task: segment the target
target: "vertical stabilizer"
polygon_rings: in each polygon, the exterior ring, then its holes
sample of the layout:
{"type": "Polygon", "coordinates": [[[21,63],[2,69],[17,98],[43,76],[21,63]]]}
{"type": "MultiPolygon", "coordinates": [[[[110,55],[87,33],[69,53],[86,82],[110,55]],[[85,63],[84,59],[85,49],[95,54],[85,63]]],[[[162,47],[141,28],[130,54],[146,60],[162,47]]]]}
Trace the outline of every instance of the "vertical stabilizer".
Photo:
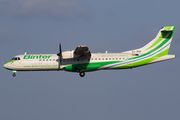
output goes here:
{"type": "Polygon", "coordinates": [[[141,50],[142,53],[146,53],[152,50],[157,49],[155,50],[162,49],[164,47],[166,48],[164,49],[159,51],[159,53],[162,52],[164,53],[162,54],[168,54],[169,49],[170,47],[174,32],[175,28],[174,26],[166,26],[161,29],[160,30],[157,35],[153,40],[143,47],[138,50],[141,50]],[[163,52],[164,51],[165,51],[167,52],[163,52]]]}

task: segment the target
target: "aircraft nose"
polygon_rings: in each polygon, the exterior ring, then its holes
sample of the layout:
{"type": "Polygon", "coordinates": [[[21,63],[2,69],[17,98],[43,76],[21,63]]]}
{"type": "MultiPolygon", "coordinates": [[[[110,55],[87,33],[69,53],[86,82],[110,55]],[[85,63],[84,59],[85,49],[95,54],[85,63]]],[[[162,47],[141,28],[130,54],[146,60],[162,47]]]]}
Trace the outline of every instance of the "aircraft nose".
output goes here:
{"type": "Polygon", "coordinates": [[[4,64],[3,66],[5,69],[6,65],[6,64],[4,64]]]}
{"type": "Polygon", "coordinates": [[[2,66],[7,69],[9,67],[7,66],[9,65],[5,64],[2,66]]]}

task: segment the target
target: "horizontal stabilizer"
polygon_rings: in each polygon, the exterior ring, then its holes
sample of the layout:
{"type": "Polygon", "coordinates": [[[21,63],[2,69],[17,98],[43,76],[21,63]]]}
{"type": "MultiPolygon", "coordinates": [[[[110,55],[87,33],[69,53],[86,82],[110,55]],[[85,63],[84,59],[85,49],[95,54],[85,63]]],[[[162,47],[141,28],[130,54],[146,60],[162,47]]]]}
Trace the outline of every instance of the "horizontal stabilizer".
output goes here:
{"type": "Polygon", "coordinates": [[[173,55],[167,55],[163,56],[149,63],[153,63],[167,60],[172,59],[173,59],[177,56],[173,55]]]}

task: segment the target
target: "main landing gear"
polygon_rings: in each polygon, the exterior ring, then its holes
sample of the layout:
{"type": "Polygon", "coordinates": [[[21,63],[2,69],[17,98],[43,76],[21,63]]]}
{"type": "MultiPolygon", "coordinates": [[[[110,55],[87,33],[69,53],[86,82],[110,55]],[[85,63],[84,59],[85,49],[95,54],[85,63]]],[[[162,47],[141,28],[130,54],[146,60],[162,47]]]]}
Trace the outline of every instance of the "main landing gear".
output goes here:
{"type": "Polygon", "coordinates": [[[76,65],[75,67],[76,69],[80,76],[80,77],[84,77],[85,76],[85,72],[81,69],[77,69],[76,65]]]}
{"type": "Polygon", "coordinates": [[[81,71],[80,70],[79,74],[82,78],[83,77],[85,76],[85,72],[81,71]]]}

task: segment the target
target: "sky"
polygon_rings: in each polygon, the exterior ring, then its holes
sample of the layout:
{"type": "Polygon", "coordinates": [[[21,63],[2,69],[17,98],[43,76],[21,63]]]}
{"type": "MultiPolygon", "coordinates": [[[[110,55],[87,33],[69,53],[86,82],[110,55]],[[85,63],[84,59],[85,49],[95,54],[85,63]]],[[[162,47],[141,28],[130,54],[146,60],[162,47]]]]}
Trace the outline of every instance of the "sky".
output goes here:
{"type": "Polygon", "coordinates": [[[180,39],[179,35],[180,31],[180,17],[179,13],[180,9],[180,1],[176,0],[153,0],[149,1],[139,0],[89,0],[91,1],[80,0],[0,0],[0,54],[1,58],[0,63],[0,119],[3,120],[64,120],[129,120],[159,120],[180,119],[180,102],[179,88],[180,80],[179,74],[180,68],[179,60],[180,52],[179,54],[180,39]],[[120,70],[105,70],[93,72],[88,72],[85,77],[81,78],[78,73],[74,73],[62,71],[39,71],[17,72],[16,78],[12,77],[12,72],[3,68],[3,64],[10,60],[13,56],[26,53],[33,54],[55,54],[59,52],[59,43],[62,43],[62,51],[73,50],[79,45],[87,45],[92,53],[103,52],[107,51],[111,53],[121,52],[142,47],[154,38],[162,26],[174,26],[176,27],[169,54],[175,54],[176,58],[174,59],[132,69],[120,70]]]}

